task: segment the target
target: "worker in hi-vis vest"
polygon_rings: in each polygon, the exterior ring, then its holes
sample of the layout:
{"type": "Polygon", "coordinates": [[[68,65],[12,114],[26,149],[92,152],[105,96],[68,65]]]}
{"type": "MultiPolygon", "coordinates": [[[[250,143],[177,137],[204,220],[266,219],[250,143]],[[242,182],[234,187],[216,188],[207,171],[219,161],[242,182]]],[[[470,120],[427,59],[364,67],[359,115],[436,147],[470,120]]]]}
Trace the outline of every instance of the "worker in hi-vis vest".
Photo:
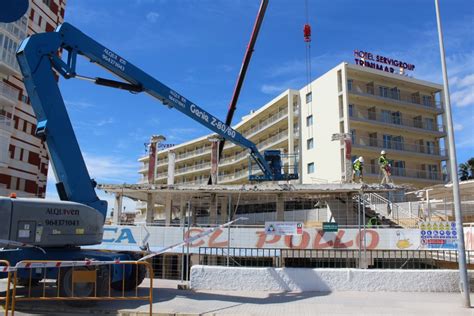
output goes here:
{"type": "Polygon", "coordinates": [[[356,175],[358,178],[360,183],[361,182],[362,184],[363,180],[363,176],[364,158],[361,156],[355,160],[352,165],[353,169],[352,180],[352,182],[355,182],[356,175]]]}
{"type": "Polygon", "coordinates": [[[381,155],[379,158],[379,163],[380,169],[382,173],[382,179],[381,184],[385,184],[392,183],[391,176],[391,166],[389,163],[388,159],[386,158],[386,154],[385,150],[383,150],[381,151],[381,155]]]}

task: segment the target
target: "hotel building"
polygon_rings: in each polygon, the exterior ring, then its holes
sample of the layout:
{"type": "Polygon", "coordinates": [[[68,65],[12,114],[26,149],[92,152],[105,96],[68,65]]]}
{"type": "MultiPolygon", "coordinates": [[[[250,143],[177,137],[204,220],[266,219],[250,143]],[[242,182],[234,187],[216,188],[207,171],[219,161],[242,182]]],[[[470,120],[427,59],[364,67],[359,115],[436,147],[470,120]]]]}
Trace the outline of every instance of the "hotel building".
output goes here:
{"type": "Polygon", "coordinates": [[[0,196],[7,195],[11,192],[16,192],[18,196],[37,197],[44,197],[45,193],[49,157],[43,142],[35,136],[36,122],[35,116],[21,79],[22,78],[15,54],[20,42],[29,35],[41,32],[52,32],[56,26],[63,22],[66,0],[30,0],[28,11],[21,19],[13,23],[0,23],[0,196]]]}
{"type": "MultiPolygon", "coordinates": [[[[298,153],[300,179],[294,183],[326,183],[346,181],[350,178],[352,170],[350,161],[361,155],[365,160],[365,183],[381,182],[378,161],[381,150],[385,150],[391,163],[393,181],[397,184],[407,184],[416,188],[442,183],[447,180],[447,175],[442,174],[443,167],[448,158],[445,146],[444,110],[442,104],[442,86],[437,84],[383,71],[345,63],[341,63],[300,90],[288,89],[260,108],[243,117],[234,128],[256,144],[261,151],[268,149],[280,149],[283,153],[298,153]]],[[[206,184],[210,173],[210,143],[208,135],[156,152],[155,184],[167,184],[169,161],[168,156],[171,150],[175,153],[174,184],[206,184]]],[[[219,166],[218,184],[239,184],[248,182],[248,154],[246,150],[227,141],[219,166]]],[[[142,163],[140,183],[147,183],[148,155],[138,159],[142,163]]]]}

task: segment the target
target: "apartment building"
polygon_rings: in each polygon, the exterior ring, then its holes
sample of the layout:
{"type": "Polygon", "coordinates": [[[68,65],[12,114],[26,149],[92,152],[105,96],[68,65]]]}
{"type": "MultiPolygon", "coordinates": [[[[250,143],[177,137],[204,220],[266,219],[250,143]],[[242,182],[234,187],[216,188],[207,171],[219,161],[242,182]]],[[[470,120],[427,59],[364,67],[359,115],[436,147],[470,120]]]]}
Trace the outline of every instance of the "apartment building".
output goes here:
{"type": "Polygon", "coordinates": [[[44,197],[45,193],[49,157],[44,143],[35,136],[36,122],[35,116],[21,79],[22,77],[16,59],[15,53],[21,41],[29,35],[40,32],[49,32],[54,30],[57,25],[63,22],[64,19],[66,0],[30,0],[28,12],[19,20],[13,23],[0,23],[0,195],[7,195],[11,192],[16,192],[18,196],[37,197],[44,197]]]}
{"type": "MultiPolygon", "coordinates": [[[[442,168],[448,157],[443,145],[445,144],[444,111],[440,101],[442,97],[442,85],[347,63],[341,63],[300,90],[287,90],[259,109],[247,115],[234,128],[258,145],[259,150],[278,149],[286,153],[298,153],[299,160],[300,183],[324,183],[346,181],[352,172],[350,161],[359,155],[365,158],[365,182],[380,182],[378,159],[383,148],[387,152],[387,158],[391,161],[394,183],[407,184],[417,188],[440,183],[446,180],[442,173],[442,168]]],[[[208,135],[159,151],[155,168],[155,183],[166,184],[168,176],[168,155],[171,150],[176,154],[174,183],[198,184],[207,183],[210,171],[210,144],[208,135]]],[[[248,175],[248,154],[245,149],[227,142],[219,167],[219,184],[246,184],[248,175]]],[[[140,183],[147,183],[148,155],[138,159],[142,163],[140,183]]]]}

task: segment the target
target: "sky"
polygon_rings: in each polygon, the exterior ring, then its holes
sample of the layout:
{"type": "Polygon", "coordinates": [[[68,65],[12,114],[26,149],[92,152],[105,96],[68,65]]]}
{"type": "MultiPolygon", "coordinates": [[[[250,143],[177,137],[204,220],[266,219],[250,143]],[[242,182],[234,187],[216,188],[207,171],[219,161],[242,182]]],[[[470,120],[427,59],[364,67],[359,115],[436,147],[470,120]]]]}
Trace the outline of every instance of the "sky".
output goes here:
{"type": "MultiPolygon", "coordinates": [[[[94,39],[208,111],[224,120],[243,57],[260,3],[254,0],[67,0],[65,20],[94,39]]],[[[416,65],[413,78],[442,83],[442,76],[436,24],[434,0],[404,0],[390,1],[308,0],[309,23],[312,27],[312,80],[344,61],[354,64],[353,51],[357,49],[403,60],[416,65]]],[[[163,134],[170,144],[180,143],[209,133],[207,129],[177,111],[168,108],[149,96],[94,85],[87,81],[60,79],[60,87],[91,176],[101,183],[137,183],[140,164],[137,159],[145,154],[145,144],[152,134],[163,134]]],[[[234,117],[235,123],[252,109],[257,109],[288,88],[299,89],[306,84],[305,59],[305,46],[302,29],[306,21],[305,0],[271,0],[269,4],[234,117]]],[[[444,34],[458,162],[464,162],[474,155],[474,7],[472,0],[439,0],[444,34]]],[[[76,73],[92,77],[99,76],[111,78],[109,74],[80,57],[76,73]]],[[[48,180],[47,197],[57,197],[52,173],[48,180]]],[[[100,197],[112,201],[112,197],[99,192],[100,197]]],[[[129,201],[125,205],[129,211],[135,205],[129,201]]]]}

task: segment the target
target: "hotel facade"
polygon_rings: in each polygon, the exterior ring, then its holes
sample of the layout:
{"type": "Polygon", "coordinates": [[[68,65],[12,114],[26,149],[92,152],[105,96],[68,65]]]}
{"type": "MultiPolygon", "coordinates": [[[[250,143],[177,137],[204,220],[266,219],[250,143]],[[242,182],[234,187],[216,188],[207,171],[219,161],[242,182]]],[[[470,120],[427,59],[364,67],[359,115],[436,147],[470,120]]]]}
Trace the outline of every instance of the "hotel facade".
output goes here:
{"type": "MultiPolygon", "coordinates": [[[[406,76],[346,63],[341,63],[300,90],[289,89],[258,109],[245,116],[233,128],[258,145],[259,150],[278,149],[285,153],[296,153],[299,158],[299,179],[293,183],[327,183],[349,181],[352,173],[351,161],[362,155],[365,161],[364,181],[368,183],[380,182],[380,172],[378,162],[381,150],[385,150],[391,163],[393,181],[397,184],[405,184],[418,188],[445,182],[450,176],[441,172],[450,160],[445,150],[446,140],[444,109],[441,102],[443,98],[441,85],[411,78],[406,76]]],[[[211,144],[208,135],[158,151],[156,155],[155,175],[154,184],[202,184],[207,183],[211,167],[211,144]],[[170,168],[174,170],[173,180],[168,179],[170,168]],[[175,155],[174,163],[170,163],[170,151],[175,155]]],[[[219,165],[218,184],[237,184],[248,183],[248,154],[246,150],[227,141],[219,165]]],[[[140,183],[148,183],[149,155],[138,159],[142,163],[140,183]]]]}
{"type": "Polygon", "coordinates": [[[31,34],[54,31],[55,27],[64,21],[66,0],[30,0],[28,11],[21,19],[13,23],[0,23],[0,196],[4,196],[14,192],[19,196],[32,197],[44,197],[45,193],[49,158],[44,142],[35,136],[37,122],[27,94],[22,82],[22,76],[16,60],[16,51],[22,40],[31,34]]]}

